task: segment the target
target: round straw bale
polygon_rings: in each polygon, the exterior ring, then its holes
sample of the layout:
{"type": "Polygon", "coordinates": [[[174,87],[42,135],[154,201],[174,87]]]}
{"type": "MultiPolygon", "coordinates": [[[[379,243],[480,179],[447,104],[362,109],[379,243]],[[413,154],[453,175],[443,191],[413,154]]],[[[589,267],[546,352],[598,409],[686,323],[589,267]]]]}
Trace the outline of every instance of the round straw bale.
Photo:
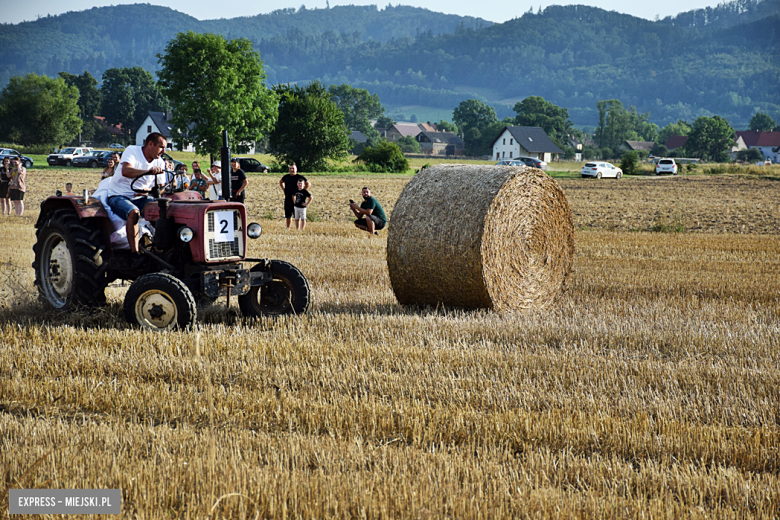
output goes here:
{"type": "Polygon", "coordinates": [[[544,308],[559,295],[572,268],[574,253],[574,235],[573,218],[567,199],[558,184],[541,170],[521,167],[447,164],[425,168],[407,184],[396,203],[388,232],[387,259],[390,282],[400,304],[436,305],[441,304],[466,308],[491,308],[499,311],[517,309],[544,308]]]}

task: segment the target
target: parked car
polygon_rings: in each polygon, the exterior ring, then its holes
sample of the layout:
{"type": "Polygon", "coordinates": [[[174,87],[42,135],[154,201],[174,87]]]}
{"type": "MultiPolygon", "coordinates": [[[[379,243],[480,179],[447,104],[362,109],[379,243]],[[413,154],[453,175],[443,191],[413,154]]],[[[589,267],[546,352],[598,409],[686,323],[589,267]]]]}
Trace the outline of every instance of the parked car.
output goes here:
{"type": "Polygon", "coordinates": [[[522,162],[527,166],[545,170],[547,169],[548,163],[539,159],[530,157],[520,157],[516,159],[522,162]]]}
{"type": "Polygon", "coordinates": [[[51,154],[47,157],[47,163],[52,166],[57,165],[70,166],[74,158],[77,157],[92,154],[93,148],[87,147],[69,147],[62,150],[59,153],[51,154]]]}
{"type": "Polygon", "coordinates": [[[247,173],[252,172],[268,173],[271,169],[266,165],[253,158],[246,158],[238,157],[239,163],[242,170],[247,173]]]}
{"type": "Polygon", "coordinates": [[[113,143],[109,145],[109,148],[114,149],[124,149],[125,147],[124,145],[117,143],[113,143]]]}
{"type": "Polygon", "coordinates": [[[590,162],[585,164],[581,170],[581,177],[594,177],[600,179],[603,177],[610,178],[620,179],[623,173],[621,169],[608,162],[590,162]]]}
{"type": "Polygon", "coordinates": [[[75,157],[72,160],[71,165],[75,167],[87,167],[94,168],[105,165],[104,158],[106,154],[111,154],[114,152],[102,150],[94,150],[91,154],[75,157]]]}
{"type": "Polygon", "coordinates": [[[655,168],[655,172],[658,176],[663,173],[669,173],[674,175],[678,175],[678,166],[675,161],[671,158],[663,158],[658,161],[655,168]]]}
{"type": "Polygon", "coordinates": [[[29,169],[33,167],[34,161],[30,157],[24,156],[17,151],[12,149],[8,149],[2,148],[0,151],[0,164],[2,164],[2,160],[6,157],[19,157],[22,164],[25,168],[29,169]]]}

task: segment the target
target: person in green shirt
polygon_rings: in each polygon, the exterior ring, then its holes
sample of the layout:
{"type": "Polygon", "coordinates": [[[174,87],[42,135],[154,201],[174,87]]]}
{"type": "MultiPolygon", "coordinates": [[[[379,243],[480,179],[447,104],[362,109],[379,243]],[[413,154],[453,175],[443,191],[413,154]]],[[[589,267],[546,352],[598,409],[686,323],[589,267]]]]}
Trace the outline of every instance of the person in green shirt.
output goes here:
{"type": "Polygon", "coordinates": [[[386,226],[387,220],[385,213],[381,205],[375,198],[371,196],[371,190],[367,187],[363,187],[362,192],[363,201],[359,206],[357,203],[350,201],[350,208],[357,218],[354,223],[357,228],[368,232],[375,235],[386,226]]]}

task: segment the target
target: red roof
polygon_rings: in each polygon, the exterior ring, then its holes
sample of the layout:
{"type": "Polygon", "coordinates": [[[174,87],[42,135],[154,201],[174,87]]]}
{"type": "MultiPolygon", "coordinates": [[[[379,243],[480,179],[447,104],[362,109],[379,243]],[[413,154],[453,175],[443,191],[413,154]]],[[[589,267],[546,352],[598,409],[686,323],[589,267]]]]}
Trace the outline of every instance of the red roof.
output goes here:
{"type": "Polygon", "coordinates": [[[776,147],[780,146],[780,131],[737,131],[736,134],[737,138],[741,137],[746,146],[751,147],[776,147]]]}
{"type": "Polygon", "coordinates": [[[673,150],[682,146],[687,142],[688,136],[670,136],[664,144],[667,150],[673,150]]]}
{"type": "Polygon", "coordinates": [[[94,116],[94,119],[100,124],[102,128],[109,132],[109,134],[114,135],[123,135],[123,132],[121,123],[116,125],[111,125],[105,122],[105,117],[101,116],[94,116]]]}

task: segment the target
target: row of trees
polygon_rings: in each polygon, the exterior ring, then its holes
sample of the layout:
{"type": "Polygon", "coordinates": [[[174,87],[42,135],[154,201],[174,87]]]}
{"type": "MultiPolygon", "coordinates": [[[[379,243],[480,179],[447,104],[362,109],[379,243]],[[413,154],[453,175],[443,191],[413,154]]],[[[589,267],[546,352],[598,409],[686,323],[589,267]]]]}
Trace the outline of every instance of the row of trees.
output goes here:
{"type": "MultiPolygon", "coordinates": [[[[268,89],[262,60],[249,40],[241,38],[229,41],[219,35],[189,32],[179,33],[159,56],[159,83],[148,72],[138,67],[106,70],[101,88],[88,71],[79,76],[62,72],[56,80],[34,75],[13,78],[0,99],[0,138],[23,144],[65,142],[94,123],[93,116],[101,112],[109,123],[122,125],[129,135],[151,110],[173,109],[173,139],[184,145],[192,143],[200,154],[216,154],[221,144],[221,129],[228,129],[237,152],[246,144],[266,139],[269,151],[282,162],[296,162],[303,171],[322,168],[326,158],[342,158],[352,146],[346,130],[357,130],[367,136],[369,148],[378,146],[382,140],[370,120],[378,120],[378,126],[389,126],[394,122],[386,117],[378,95],[346,84],[326,86],[316,81],[304,86],[277,85],[268,89]]],[[[660,129],[649,120],[650,113],[638,113],[635,107],[625,108],[618,99],[597,101],[599,122],[592,136],[598,147],[585,147],[585,158],[618,156],[617,150],[625,140],[655,141],[660,155],[666,154],[662,147],[669,135],[689,135],[685,153],[711,160],[725,160],[735,132],[724,118],[702,116],[690,124],[682,120],[660,129]]],[[[538,96],[530,96],[514,105],[515,116],[498,120],[495,109],[483,101],[471,99],[462,102],[453,110],[453,123],[439,121],[440,129],[457,132],[464,138],[466,155],[491,155],[491,143],[505,125],[541,126],[557,145],[573,156],[568,136],[586,137],[572,125],[568,111],[538,96]]],[[[757,113],[750,124],[758,129],[777,128],[769,115],[757,113]]],[[[404,151],[419,151],[419,144],[411,138],[400,142],[404,151]]]]}

